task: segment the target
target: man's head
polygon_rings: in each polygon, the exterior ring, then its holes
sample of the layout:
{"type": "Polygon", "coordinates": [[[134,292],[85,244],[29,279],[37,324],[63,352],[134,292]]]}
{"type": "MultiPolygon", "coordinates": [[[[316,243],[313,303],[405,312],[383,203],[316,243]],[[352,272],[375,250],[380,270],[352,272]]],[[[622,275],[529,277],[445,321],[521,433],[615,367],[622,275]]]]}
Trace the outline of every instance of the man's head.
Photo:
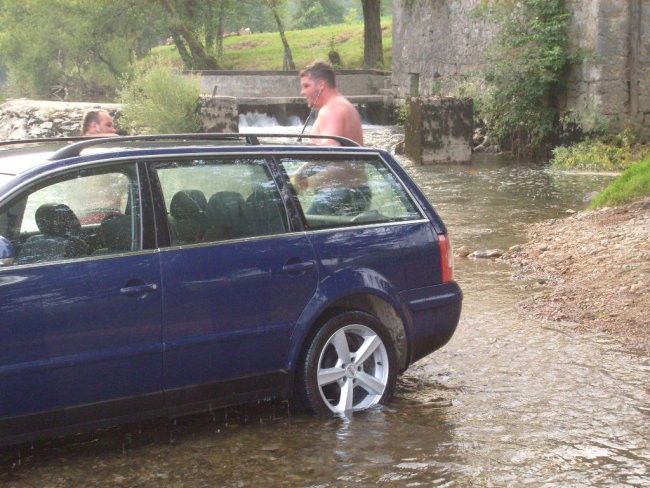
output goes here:
{"type": "Polygon", "coordinates": [[[301,95],[306,98],[308,105],[317,107],[316,103],[323,91],[332,90],[336,89],[335,73],[331,65],[322,61],[316,61],[303,69],[300,73],[301,95]]]}
{"type": "Polygon", "coordinates": [[[101,110],[92,110],[85,113],[82,123],[82,136],[107,136],[116,135],[116,131],[113,125],[113,119],[108,112],[101,110]]]}

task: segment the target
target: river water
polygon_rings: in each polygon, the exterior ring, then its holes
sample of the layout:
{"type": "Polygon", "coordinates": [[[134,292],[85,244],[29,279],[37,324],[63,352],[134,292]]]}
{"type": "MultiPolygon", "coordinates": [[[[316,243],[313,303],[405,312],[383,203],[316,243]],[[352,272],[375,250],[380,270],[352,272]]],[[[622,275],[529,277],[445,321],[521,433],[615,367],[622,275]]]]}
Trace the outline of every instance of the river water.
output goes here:
{"type": "MultiPolygon", "coordinates": [[[[118,487],[228,487],[287,486],[320,488],[356,486],[445,487],[533,487],[650,486],[650,360],[623,348],[610,338],[573,331],[570,325],[527,320],[518,315],[515,304],[530,294],[510,280],[508,266],[488,260],[456,259],[456,277],[464,291],[464,308],[458,331],[447,346],[412,366],[400,380],[391,405],[345,419],[325,420],[291,413],[286,402],[265,402],[167,422],[159,421],[127,426],[0,451],[0,486],[21,487],[113,486],[118,487]]],[[[447,225],[454,245],[477,249],[503,248],[524,241],[526,224],[584,208],[584,196],[605,186],[612,176],[558,173],[535,164],[509,164],[494,159],[461,166],[418,166],[403,157],[401,161],[439,211],[447,225]]],[[[369,144],[392,149],[402,137],[395,128],[370,128],[366,131],[369,144]]]]}

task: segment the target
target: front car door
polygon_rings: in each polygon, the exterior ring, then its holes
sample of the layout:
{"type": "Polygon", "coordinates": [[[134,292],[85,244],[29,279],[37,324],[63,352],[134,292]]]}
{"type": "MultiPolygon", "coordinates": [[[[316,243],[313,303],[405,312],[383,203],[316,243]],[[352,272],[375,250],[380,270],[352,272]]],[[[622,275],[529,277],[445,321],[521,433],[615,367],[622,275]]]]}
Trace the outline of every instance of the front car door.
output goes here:
{"type": "Polygon", "coordinates": [[[143,222],[149,213],[136,164],[121,164],[94,170],[77,170],[65,173],[24,190],[0,207],[0,234],[12,241],[18,253],[13,264],[0,268],[0,429],[2,436],[18,436],[27,431],[54,432],[71,424],[113,417],[126,418],[137,410],[158,408],[161,404],[161,304],[158,254],[143,249],[143,222]]]}
{"type": "Polygon", "coordinates": [[[189,403],[219,396],[232,399],[246,393],[276,392],[285,385],[290,338],[294,326],[304,307],[316,288],[317,272],[312,248],[303,233],[291,231],[287,214],[274,178],[263,158],[208,158],[178,160],[152,164],[152,170],[160,184],[169,226],[170,247],[161,250],[161,265],[163,280],[165,358],[164,363],[164,384],[168,402],[189,403]]]}

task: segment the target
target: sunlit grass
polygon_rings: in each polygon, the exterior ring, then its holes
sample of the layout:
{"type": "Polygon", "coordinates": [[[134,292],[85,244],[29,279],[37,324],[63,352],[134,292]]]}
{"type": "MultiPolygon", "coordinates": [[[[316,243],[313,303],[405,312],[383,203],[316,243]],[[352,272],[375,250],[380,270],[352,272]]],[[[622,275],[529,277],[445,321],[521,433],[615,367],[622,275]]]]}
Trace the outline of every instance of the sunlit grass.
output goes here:
{"type": "Polygon", "coordinates": [[[598,196],[591,204],[591,208],[622,205],[650,195],[650,156],[644,160],[630,166],[602,192],[598,196]]]}
{"type": "MultiPolygon", "coordinates": [[[[333,48],[341,57],[341,69],[363,69],[363,22],[325,26],[312,29],[287,31],[286,36],[296,68],[300,69],[317,59],[328,60],[328,52],[333,48]]],[[[279,32],[227,37],[224,41],[224,57],[219,60],[221,68],[227,70],[282,70],[284,50],[279,32]]],[[[392,19],[386,18],[381,20],[383,33],[382,42],[384,57],[384,65],[375,68],[389,70],[392,63],[392,19]]],[[[153,55],[172,60],[179,67],[183,67],[175,45],[157,47],[152,51],[153,55]]]]}

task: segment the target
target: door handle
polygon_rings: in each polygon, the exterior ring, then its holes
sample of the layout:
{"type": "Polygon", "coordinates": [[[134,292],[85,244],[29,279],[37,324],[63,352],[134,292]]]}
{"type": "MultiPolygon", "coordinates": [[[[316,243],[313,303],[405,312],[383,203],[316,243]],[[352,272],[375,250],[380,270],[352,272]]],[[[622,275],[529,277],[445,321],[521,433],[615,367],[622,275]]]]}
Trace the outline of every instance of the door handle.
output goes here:
{"type": "Polygon", "coordinates": [[[157,284],[154,283],[150,284],[142,284],[131,286],[122,287],[120,290],[120,294],[127,296],[140,296],[157,290],[157,284]]]}
{"type": "Polygon", "coordinates": [[[283,266],[283,271],[289,274],[297,274],[310,269],[315,266],[315,261],[299,261],[301,262],[288,263],[283,266]]]}

